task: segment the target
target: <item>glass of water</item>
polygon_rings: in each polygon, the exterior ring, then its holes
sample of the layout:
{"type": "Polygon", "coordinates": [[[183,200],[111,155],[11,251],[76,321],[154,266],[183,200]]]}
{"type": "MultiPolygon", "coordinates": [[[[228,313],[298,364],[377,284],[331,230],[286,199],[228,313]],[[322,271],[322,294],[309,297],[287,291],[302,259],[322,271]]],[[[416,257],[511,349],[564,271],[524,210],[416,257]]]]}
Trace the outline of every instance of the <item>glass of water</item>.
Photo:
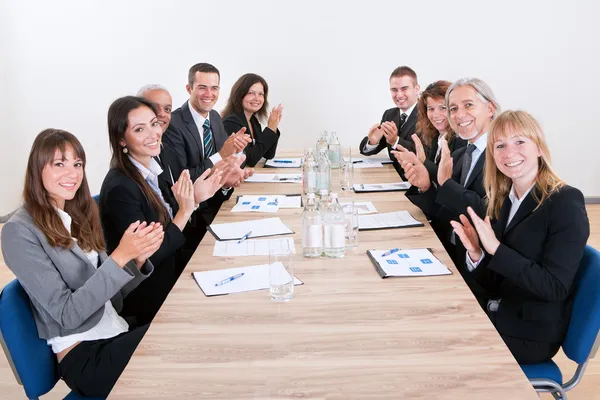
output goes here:
{"type": "Polygon", "coordinates": [[[269,249],[269,286],[271,299],[278,301],[288,301],[293,297],[294,285],[294,279],[292,257],[292,250],[287,246],[282,247],[272,248],[269,249]]]}
{"type": "Polygon", "coordinates": [[[351,190],[353,186],[354,170],[352,160],[341,160],[340,178],[340,182],[342,190],[351,190]]]}
{"type": "Polygon", "coordinates": [[[344,205],[343,210],[346,223],[346,230],[345,234],[346,238],[346,248],[353,248],[358,246],[358,229],[359,227],[358,208],[354,206],[354,202],[344,205]]]}

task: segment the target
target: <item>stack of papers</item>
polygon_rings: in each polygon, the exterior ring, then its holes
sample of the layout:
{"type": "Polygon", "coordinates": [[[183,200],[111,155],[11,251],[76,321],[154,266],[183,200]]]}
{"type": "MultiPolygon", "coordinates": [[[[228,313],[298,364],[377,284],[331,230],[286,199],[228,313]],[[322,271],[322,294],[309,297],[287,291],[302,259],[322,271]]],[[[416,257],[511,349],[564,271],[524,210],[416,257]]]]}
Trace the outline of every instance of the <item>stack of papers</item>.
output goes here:
{"type": "Polygon", "coordinates": [[[278,182],[297,183],[302,183],[302,174],[254,174],[254,175],[246,179],[245,182],[272,183],[278,182]]]}
{"type": "Polygon", "coordinates": [[[418,249],[402,250],[394,249],[397,252],[390,254],[388,250],[368,250],[367,253],[382,278],[391,277],[424,276],[445,275],[451,274],[451,271],[427,249],[418,249]],[[389,254],[384,257],[381,256],[384,254],[389,254]]]}
{"type": "Polygon", "coordinates": [[[279,211],[279,204],[278,199],[274,196],[253,196],[253,199],[247,198],[250,196],[243,196],[238,199],[237,204],[232,208],[231,212],[260,212],[273,213],[279,211]]]}
{"type": "MultiPolygon", "coordinates": [[[[263,265],[259,265],[217,270],[198,272],[193,272],[192,276],[206,296],[212,296],[251,291],[265,289],[269,288],[269,263],[263,265]],[[244,274],[224,284],[218,285],[221,281],[244,274]]],[[[300,285],[304,283],[294,276],[294,285],[300,285]]]]}
{"type": "Polygon", "coordinates": [[[414,219],[408,211],[396,211],[398,212],[382,213],[367,215],[359,215],[359,231],[395,228],[416,227],[424,226],[425,225],[414,219]]]}
{"type": "Polygon", "coordinates": [[[294,232],[282,222],[280,218],[276,217],[274,218],[258,219],[232,223],[212,224],[207,229],[214,235],[217,240],[229,240],[240,239],[250,232],[249,238],[253,238],[267,236],[272,236],[284,234],[292,234],[294,232]]]}
{"type": "Polygon", "coordinates": [[[380,192],[403,191],[408,190],[412,185],[408,182],[399,182],[397,183],[390,183],[368,184],[354,184],[353,187],[354,191],[358,193],[363,192],[363,193],[370,192],[380,192]]]}
{"type": "Polygon", "coordinates": [[[265,163],[265,167],[282,168],[298,168],[302,166],[303,158],[274,158],[276,159],[267,160],[265,163]]]}
{"type": "MultiPolygon", "coordinates": [[[[372,202],[365,202],[353,201],[354,207],[358,209],[358,213],[359,215],[363,214],[367,214],[376,213],[377,211],[375,207],[372,202]]],[[[339,202],[342,207],[346,205],[350,205],[353,203],[351,202],[339,202]]]]}
{"type": "Polygon", "coordinates": [[[237,205],[231,210],[237,213],[236,207],[241,204],[247,206],[249,204],[243,204],[249,202],[253,205],[264,203],[269,203],[276,202],[279,209],[280,208],[302,208],[302,197],[299,193],[298,195],[247,195],[239,196],[237,201],[237,205]]]}
{"type": "Polygon", "coordinates": [[[383,164],[381,162],[377,161],[366,160],[363,160],[359,161],[353,161],[353,165],[354,169],[375,168],[383,168],[383,164]]]}
{"type": "Polygon", "coordinates": [[[292,238],[282,238],[280,239],[268,239],[246,240],[239,243],[236,241],[216,241],[213,252],[213,256],[226,257],[249,256],[269,256],[269,249],[291,249],[292,253],[296,253],[294,242],[292,238]]]}

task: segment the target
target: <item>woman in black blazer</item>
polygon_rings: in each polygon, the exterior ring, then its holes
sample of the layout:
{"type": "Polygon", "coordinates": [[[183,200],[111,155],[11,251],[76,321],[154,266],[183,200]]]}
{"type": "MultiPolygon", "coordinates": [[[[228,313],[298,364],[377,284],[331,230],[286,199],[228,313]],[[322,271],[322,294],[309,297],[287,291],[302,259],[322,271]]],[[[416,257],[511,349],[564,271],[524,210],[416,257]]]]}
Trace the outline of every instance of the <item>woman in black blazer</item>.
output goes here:
{"type": "Polygon", "coordinates": [[[155,267],[154,274],[129,295],[124,303],[123,314],[129,316],[135,316],[140,324],[149,323],[158,311],[185,266],[185,262],[178,253],[186,241],[183,231],[198,203],[205,200],[196,196],[200,183],[211,186],[212,196],[218,187],[212,177],[207,184],[204,180],[210,171],[206,171],[196,184],[192,183],[189,173],[186,169],[180,173],[177,168],[169,168],[163,164],[166,160],[164,156],[160,160],[162,131],[152,103],[142,98],[128,96],[116,100],[110,107],[108,113],[109,138],[112,150],[111,167],[102,185],[99,204],[102,223],[109,254],[115,248],[127,227],[134,221],[160,222],[164,228],[164,238],[161,247],[149,258],[155,267]],[[170,189],[168,181],[176,181],[170,189]]]}
{"type": "Polygon", "coordinates": [[[589,225],[582,193],[561,181],[551,168],[549,151],[540,127],[533,117],[522,111],[506,111],[493,122],[489,132],[486,158],[485,185],[488,198],[487,217],[483,220],[469,208],[469,212],[473,225],[464,215],[460,215],[460,222],[452,221],[452,225],[467,250],[467,268],[475,279],[488,292],[485,301],[488,314],[507,345],[520,364],[540,363],[550,360],[556,353],[564,340],[572,311],[574,282],[589,234],[589,225]]]}
{"type": "Polygon", "coordinates": [[[263,130],[260,123],[267,119],[268,97],[268,86],[265,80],[259,75],[248,73],[239,78],[233,86],[226,106],[221,114],[226,131],[230,135],[245,127],[246,133],[252,138],[252,142],[248,144],[244,150],[247,166],[253,167],[263,158],[272,159],[275,155],[280,133],[278,128],[282,115],[282,105],[273,108],[267,120],[267,126],[263,130]]]}
{"type": "Polygon", "coordinates": [[[440,80],[429,85],[421,95],[417,107],[418,111],[417,130],[422,138],[417,135],[413,135],[419,160],[423,163],[429,172],[430,177],[433,182],[437,183],[437,173],[441,155],[440,139],[444,138],[448,141],[448,145],[451,153],[458,149],[466,146],[467,142],[456,135],[449,123],[448,119],[447,108],[445,104],[445,95],[451,83],[446,81],[440,80]]]}

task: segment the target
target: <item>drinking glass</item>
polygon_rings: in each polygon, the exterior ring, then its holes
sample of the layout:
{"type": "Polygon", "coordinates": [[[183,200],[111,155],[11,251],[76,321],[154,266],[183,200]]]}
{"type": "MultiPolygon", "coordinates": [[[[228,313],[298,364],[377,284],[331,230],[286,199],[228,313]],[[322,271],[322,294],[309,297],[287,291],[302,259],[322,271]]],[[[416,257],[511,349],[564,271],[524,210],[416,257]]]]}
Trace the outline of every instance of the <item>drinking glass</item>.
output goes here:
{"type": "Polygon", "coordinates": [[[358,246],[358,227],[359,229],[358,207],[357,209],[352,202],[343,206],[344,215],[346,223],[346,248],[353,248],[358,246]]]}
{"type": "Polygon", "coordinates": [[[354,171],[353,164],[351,160],[341,160],[340,179],[340,183],[342,190],[351,190],[353,186],[354,171]]]}
{"type": "Polygon", "coordinates": [[[276,301],[288,301],[293,297],[294,287],[294,279],[292,257],[293,255],[291,249],[287,246],[282,247],[272,248],[269,249],[269,290],[271,298],[276,301]]]}

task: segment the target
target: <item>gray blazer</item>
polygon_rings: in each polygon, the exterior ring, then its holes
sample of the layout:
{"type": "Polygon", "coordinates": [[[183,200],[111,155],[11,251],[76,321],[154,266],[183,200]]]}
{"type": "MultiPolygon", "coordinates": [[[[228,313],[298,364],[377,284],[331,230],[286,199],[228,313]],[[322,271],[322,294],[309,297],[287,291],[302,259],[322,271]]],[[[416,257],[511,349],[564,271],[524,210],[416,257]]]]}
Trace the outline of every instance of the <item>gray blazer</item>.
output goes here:
{"type": "Polygon", "coordinates": [[[96,270],[76,242],[71,249],[50,246],[43,232],[34,224],[30,215],[24,208],[20,208],[3,227],[1,233],[2,252],[7,266],[16,276],[31,300],[39,336],[44,339],[84,332],[94,327],[100,320],[104,312],[104,305],[109,299],[117,311],[121,310],[123,298],[151,274],[154,268],[148,260],[140,271],[132,260],[124,268],[120,268],[105,252],[99,252],[100,265],[96,270]]]}

